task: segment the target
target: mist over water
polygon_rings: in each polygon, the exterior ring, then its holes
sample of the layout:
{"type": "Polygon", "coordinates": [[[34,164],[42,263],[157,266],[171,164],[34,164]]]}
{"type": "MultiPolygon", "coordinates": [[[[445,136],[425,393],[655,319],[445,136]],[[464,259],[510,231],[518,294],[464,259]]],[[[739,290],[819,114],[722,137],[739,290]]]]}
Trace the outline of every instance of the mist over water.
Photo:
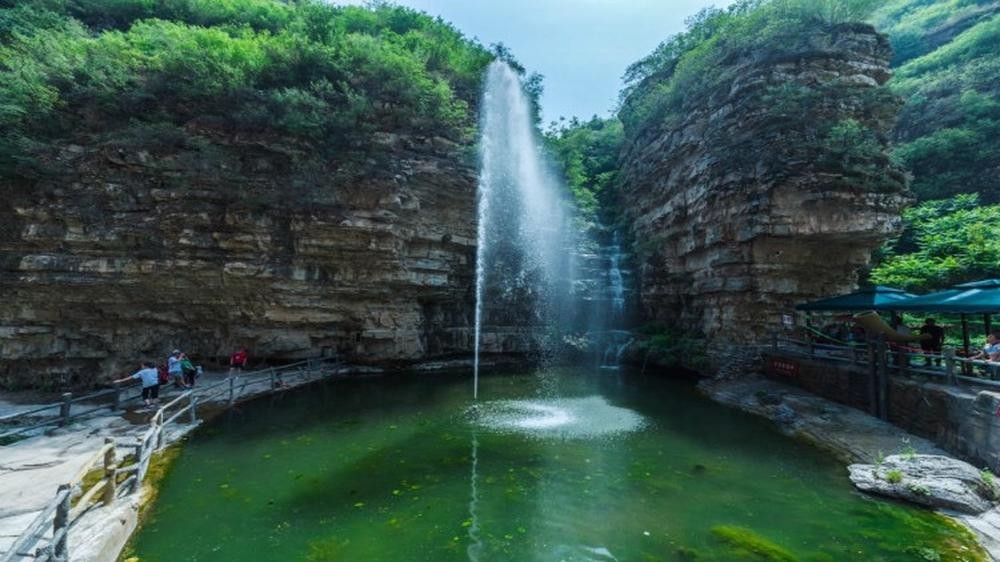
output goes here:
{"type": "Polygon", "coordinates": [[[478,377],[481,351],[505,351],[502,334],[521,334],[521,343],[530,347],[543,359],[552,353],[560,323],[569,305],[572,263],[568,207],[560,181],[543,156],[542,146],[535,127],[531,101],[523,89],[520,75],[504,62],[495,61],[488,68],[484,87],[480,120],[480,172],[478,184],[478,240],[476,278],[474,397],[478,397],[478,377]],[[495,335],[487,342],[485,326],[495,335]]]}

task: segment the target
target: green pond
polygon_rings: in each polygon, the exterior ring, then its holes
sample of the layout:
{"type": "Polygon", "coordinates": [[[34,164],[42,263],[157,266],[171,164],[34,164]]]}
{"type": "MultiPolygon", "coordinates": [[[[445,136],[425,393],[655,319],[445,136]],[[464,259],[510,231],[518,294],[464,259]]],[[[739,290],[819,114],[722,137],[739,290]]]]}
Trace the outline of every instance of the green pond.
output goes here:
{"type": "Polygon", "coordinates": [[[207,424],[188,442],[161,487],[160,495],[127,553],[145,562],[166,561],[606,561],[851,561],[980,560],[980,553],[968,533],[929,511],[871,499],[852,491],[843,465],[817,449],[782,436],[766,422],[702,398],[690,384],[648,376],[566,369],[538,374],[493,375],[480,380],[480,402],[473,411],[469,375],[417,374],[329,381],[245,404],[207,424]]]}

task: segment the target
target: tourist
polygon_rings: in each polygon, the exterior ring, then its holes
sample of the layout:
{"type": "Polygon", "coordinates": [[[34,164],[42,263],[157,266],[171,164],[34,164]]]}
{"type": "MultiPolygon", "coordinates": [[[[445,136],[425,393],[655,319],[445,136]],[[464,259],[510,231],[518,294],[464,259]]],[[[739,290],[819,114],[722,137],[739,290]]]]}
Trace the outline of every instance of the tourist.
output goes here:
{"type": "Polygon", "coordinates": [[[230,356],[230,371],[231,375],[235,371],[241,371],[247,366],[248,360],[248,353],[246,347],[242,347],[230,356]]]}
{"type": "Polygon", "coordinates": [[[142,399],[147,407],[158,402],[159,387],[160,387],[158,372],[154,363],[149,361],[142,363],[140,370],[129,376],[113,381],[114,385],[134,379],[142,380],[142,399]]]}
{"type": "Polygon", "coordinates": [[[987,336],[987,340],[982,350],[970,358],[974,359],[980,359],[995,362],[1000,361],[1000,331],[993,331],[987,336]]]}
{"type": "Polygon", "coordinates": [[[182,354],[180,350],[175,349],[171,353],[167,360],[168,369],[168,373],[174,381],[175,386],[182,388],[186,388],[183,378],[183,370],[180,362],[180,358],[182,354]]]}
{"type": "Polygon", "coordinates": [[[189,357],[185,354],[181,352],[179,364],[180,363],[184,384],[186,388],[193,388],[198,370],[193,364],[189,357]]]}
{"type": "Polygon", "coordinates": [[[920,327],[919,334],[926,336],[920,342],[920,346],[925,356],[925,364],[930,367],[932,360],[932,355],[936,365],[940,366],[942,361],[941,356],[944,337],[944,329],[937,325],[934,318],[926,318],[924,324],[920,327]]]}
{"type": "Polygon", "coordinates": [[[996,364],[1000,362],[1000,330],[989,333],[987,337],[987,341],[982,350],[970,358],[974,360],[983,360],[987,362],[987,374],[992,377],[996,375],[998,369],[996,364]]]}

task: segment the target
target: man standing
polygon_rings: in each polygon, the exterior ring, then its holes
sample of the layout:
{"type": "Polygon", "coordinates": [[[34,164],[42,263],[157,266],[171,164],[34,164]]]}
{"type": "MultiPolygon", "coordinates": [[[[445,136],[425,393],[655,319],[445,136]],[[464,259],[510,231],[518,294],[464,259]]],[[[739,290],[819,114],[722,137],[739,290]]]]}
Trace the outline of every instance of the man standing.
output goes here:
{"type": "Polygon", "coordinates": [[[187,386],[183,380],[183,369],[181,363],[181,354],[180,350],[175,349],[167,359],[168,369],[168,373],[173,380],[176,386],[186,388],[187,386]]]}
{"type": "Polygon", "coordinates": [[[919,333],[928,337],[921,339],[920,344],[922,350],[925,355],[925,365],[930,366],[932,360],[931,355],[937,355],[934,358],[935,365],[941,366],[941,355],[944,338],[944,329],[937,325],[934,318],[926,318],[924,323],[921,327],[919,333]]]}
{"type": "Polygon", "coordinates": [[[114,385],[134,379],[142,380],[142,398],[146,406],[150,406],[154,403],[158,402],[159,384],[158,372],[154,363],[146,361],[142,364],[142,368],[132,375],[113,381],[114,385]]]}

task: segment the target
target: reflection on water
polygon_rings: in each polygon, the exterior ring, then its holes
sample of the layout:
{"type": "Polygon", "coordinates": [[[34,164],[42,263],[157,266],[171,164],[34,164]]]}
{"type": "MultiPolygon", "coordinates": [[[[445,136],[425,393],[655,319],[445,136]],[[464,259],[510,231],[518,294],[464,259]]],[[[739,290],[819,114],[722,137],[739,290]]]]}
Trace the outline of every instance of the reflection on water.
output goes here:
{"type": "Polygon", "coordinates": [[[783,437],[762,421],[706,401],[686,385],[607,371],[489,376],[480,381],[490,401],[469,412],[468,375],[419,375],[334,381],[242,406],[239,410],[205,425],[185,448],[133,547],[143,562],[200,560],[440,562],[646,560],[717,562],[766,560],[754,552],[769,552],[773,560],[886,562],[920,560],[936,554],[943,560],[973,559],[969,537],[932,513],[862,497],[851,489],[843,466],[816,450],[783,437]]]}

